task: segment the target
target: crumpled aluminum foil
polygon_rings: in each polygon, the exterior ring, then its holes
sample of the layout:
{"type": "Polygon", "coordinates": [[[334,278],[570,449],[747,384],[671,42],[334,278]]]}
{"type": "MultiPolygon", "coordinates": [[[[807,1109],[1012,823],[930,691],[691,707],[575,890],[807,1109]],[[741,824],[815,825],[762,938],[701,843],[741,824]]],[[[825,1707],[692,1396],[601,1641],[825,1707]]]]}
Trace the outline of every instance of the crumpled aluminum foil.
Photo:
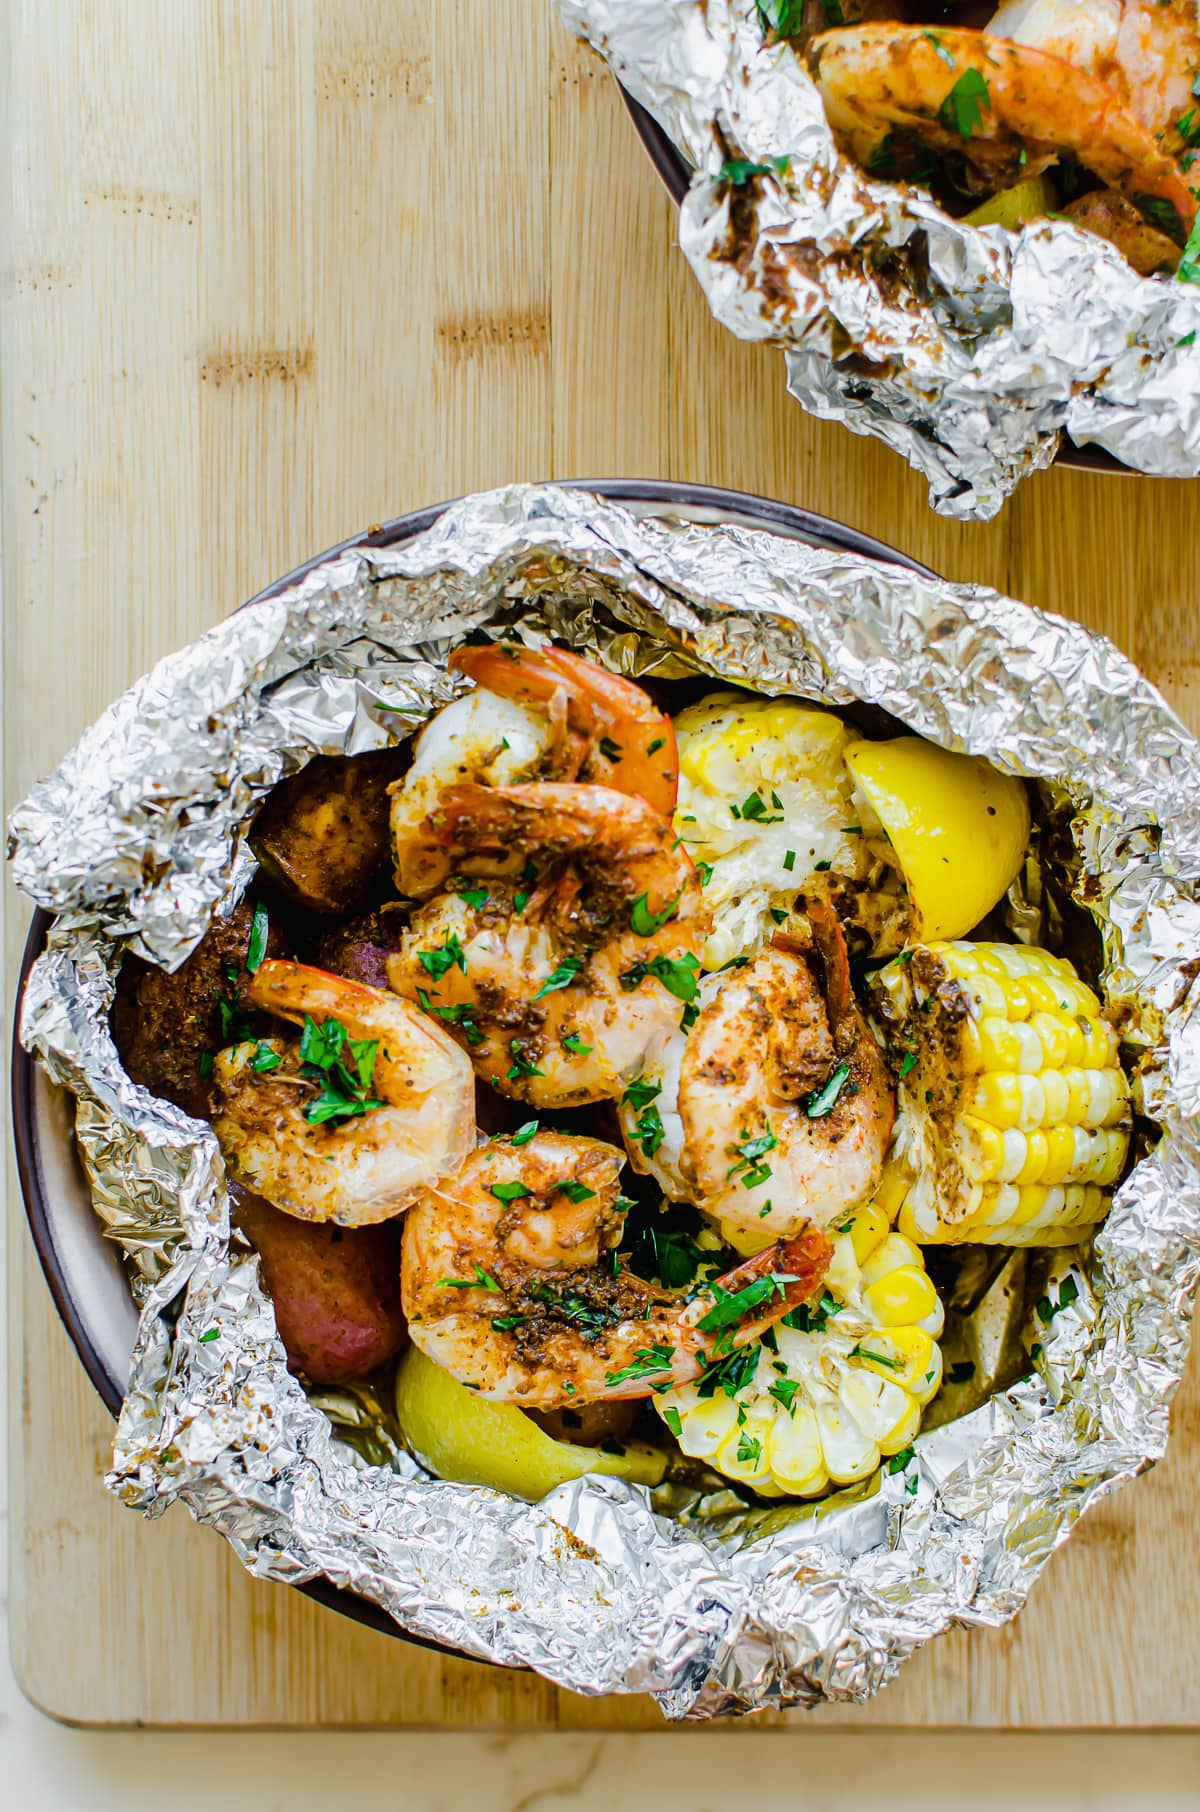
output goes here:
{"type": "MultiPolygon", "coordinates": [[[[1087,1507],[1163,1453],[1200,1267],[1200,1031],[1194,990],[1200,955],[1200,748],[1124,656],[1098,635],[1000,596],[754,531],[644,518],[577,490],[516,487],[461,501],[409,543],[333,557],[279,596],[243,610],[159,666],[114,705],[12,816],[13,872],[26,893],[59,915],[25,992],[20,1035],[54,1078],[79,1096],[78,1136],[107,1226],[138,1262],[142,1313],[108,1484],[123,1502],[155,1515],[177,1499],[222,1532],[255,1575],[295,1583],[322,1573],[385,1607],[403,1629],[589,1693],[652,1691],[671,1718],[868,1697],[923,1643],[954,1624],[998,1624],[1015,1613],[1045,1562],[1087,1507]],[[371,1467],[289,1375],[254,1257],[231,1245],[221,1162],[210,1130],[130,1083],[106,1027],[114,972],[126,946],[174,966],[245,885],[252,866],[242,838],[254,807],[279,776],[318,752],[355,752],[408,732],[448,693],[444,654],[473,627],[504,622],[546,629],[629,673],[707,673],[769,692],[885,706],[918,733],[1040,780],[1076,851],[1064,876],[1102,931],[1105,992],[1140,1060],[1137,1102],[1163,1135],[1126,1181],[1093,1252],[1075,1255],[1079,1299],[1053,1318],[1035,1374],[917,1442],[916,1493],[890,1475],[828,1503],[689,1522],[660,1513],[642,1490],[608,1478],[576,1481],[536,1505],[427,1478],[406,1454],[371,1467]]],[[[370,1457],[371,1410],[365,1395],[337,1416],[370,1457]]]]}
{"type": "Polygon", "coordinates": [[[1193,478],[1200,469],[1200,290],[1187,282],[1139,277],[1112,246],[1064,221],[1044,221],[1015,232],[958,224],[917,191],[869,179],[837,151],[816,87],[790,46],[766,44],[755,0],[554,0],[565,23],[603,54],[623,84],[661,123],[696,171],[680,215],[680,241],[716,318],[740,338],[769,341],[785,349],[789,390],[809,412],[886,441],[929,480],[932,507],[951,517],[993,517],[1024,474],[1050,464],[1065,431],[1077,445],[1100,445],[1132,468],[1148,474],[1193,478]],[[728,159],[758,163],[787,158],[789,167],[733,189],[718,174],[728,159]]]}

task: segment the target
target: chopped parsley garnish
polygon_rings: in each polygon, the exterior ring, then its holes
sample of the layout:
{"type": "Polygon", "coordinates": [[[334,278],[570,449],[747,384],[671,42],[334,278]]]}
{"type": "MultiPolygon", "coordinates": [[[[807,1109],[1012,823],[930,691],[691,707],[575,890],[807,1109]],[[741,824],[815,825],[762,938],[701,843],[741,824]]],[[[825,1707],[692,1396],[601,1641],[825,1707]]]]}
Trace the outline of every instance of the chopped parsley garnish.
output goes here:
{"type": "MultiPolygon", "coordinates": [[[[757,791],[752,791],[739,806],[733,804],[730,808],[733,816],[742,820],[764,824],[770,824],[782,821],[782,812],[771,816],[765,803],[757,791]]],[[[778,808],[781,804],[777,794],[772,793],[773,804],[778,808]]]]}
{"type": "Polygon", "coordinates": [[[761,1441],[747,1432],[743,1431],[740,1436],[736,1456],[737,1462],[757,1467],[761,1459],[761,1441]]]}
{"type": "Polygon", "coordinates": [[[715,1281],[712,1286],[712,1292],[716,1300],[713,1308],[697,1321],[696,1326],[699,1332],[712,1332],[733,1326],[774,1294],[784,1297],[784,1285],[796,1279],[790,1274],[772,1272],[753,1281],[736,1292],[727,1292],[715,1281]]]}
{"type": "Polygon", "coordinates": [[[527,1055],[522,1041],[518,1038],[512,1038],[509,1044],[510,1051],[513,1056],[513,1063],[506,1073],[506,1080],[540,1077],[544,1074],[527,1055]]]}
{"type": "Polygon", "coordinates": [[[434,950],[419,950],[417,954],[419,963],[434,981],[440,981],[452,967],[458,966],[462,973],[467,974],[467,960],[457,934],[452,933],[440,947],[434,950]]]}
{"type": "Polygon", "coordinates": [[[781,1404],[790,1416],[794,1416],[795,1410],[794,1400],[800,1388],[800,1381],[789,1378],[780,1378],[769,1386],[767,1394],[781,1404]]]}
{"type": "Polygon", "coordinates": [[[219,1338],[220,1330],[218,1326],[213,1326],[198,1336],[198,1343],[204,1344],[209,1343],[219,1338]]]}
{"type": "Polygon", "coordinates": [[[490,1324],[493,1329],[501,1332],[510,1331],[519,1325],[523,1324],[526,1319],[522,1314],[514,1314],[491,1318],[490,1324]]]}
{"type": "MultiPolygon", "coordinates": [[[[979,70],[968,67],[957,79],[939,108],[938,120],[948,130],[956,131],[964,140],[969,139],[981,122],[984,108],[990,108],[990,93],[987,80],[979,70]]],[[[932,33],[925,33],[936,43],[932,33]]]]}
{"type": "Polygon", "coordinates": [[[707,887],[711,879],[713,872],[713,864],[701,861],[696,864],[696,868],[700,878],[700,883],[702,888],[707,887]]]}
{"type": "Polygon", "coordinates": [[[837,1066],[823,1086],[809,1095],[805,1101],[804,1106],[807,1117],[814,1119],[825,1117],[834,1109],[849,1078],[850,1072],[847,1064],[843,1063],[837,1066]]]}
{"type": "Polygon", "coordinates": [[[539,1130],[539,1122],[536,1118],[526,1122],[510,1135],[510,1144],[514,1146],[522,1146],[528,1144],[539,1130]]]}
{"type": "Polygon", "coordinates": [[[668,1406],[663,1412],[663,1419],[670,1432],[678,1439],[682,1437],[682,1424],[679,1410],[673,1406],[668,1406]]]}
{"type": "Polygon", "coordinates": [[[488,1192],[502,1202],[506,1203],[529,1196],[532,1192],[523,1184],[516,1180],[488,1185],[488,1192]]]}
{"type": "Polygon", "coordinates": [[[605,735],[599,738],[598,747],[601,754],[607,761],[615,763],[622,758],[622,746],[609,736],[605,735]]]}
{"type": "Polygon", "coordinates": [[[638,1349],[630,1363],[616,1371],[606,1373],[606,1385],[611,1388],[628,1381],[637,1381],[661,1373],[669,1368],[676,1350],[673,1346],[656,1343],[646,1348],[638,1349]]]}
{"type": "Polygon", "coordinates": [[[907,1049],[897,1071],[898,1080],[902,1080],[915,1068],[917,1061],[916,1052],[907,1049]]]}
{"type": "Polygon", "coordinates": [[[566,957],[557,966],[533,997],[535,1002],[551,992],[565,988],[572,982],[583,966],[582,958],[566,957]]]}
{"type": "Polygon", "coordinates": [[[658,1108],[654,1104],[661,1091],[661,1085],[647,1082],[635,1077],[626,1088],[622,1096],[622,1104],[632,1106],[637,1114],[634,1124],[634,1135],[646,1156],[653,1157],[665,1139],[665,1131],[658,1108]]]}
{"type": "Polygon", "coordinates": [[[904,1471],[914,1458],[914,1448],[910,1445],[890,1457],[887,1462],[887,1473],[893,1476],[898,1473],[904,1471]]]}
{"type": "Polygon", "coordinates": [[[595,1197],[595,1191],[584,1184],[573,1178],[569,1178],[552,1185],[552,1192],[564,1194],[570,1202],[577,1204],[595,1197]]]}
{"type": "Polygon", "coordinates": [[[1049,1326],[1056,1314],[1076,1301],[1079,1295],[1078,1285],[1073,1276],[1068,1275],[1060,1283],[1058,1301],[1053,1301],[1048,1294],[1039,1298],[1035,1306],[1037,1313],[1043,1324],[1049,1326]]]}
{"type": "Polygon", "coordinates": [[[572,1032],[564,1036],[561,1040],[564,1049],[575,1055],[586,1055],[591,1053],[593,1046],[583,1043],[579,1034],[572,1032]]]}
{"type": "Polygon", "coordinates": [[[761,163],[738,159],[727,160],[721,167],[719,174],[720,179],[740,187],[752,177],[773,174],[780,176],[786,174],[791,160],[786,156],[770,157],[761,163]]]}
{"type": "Polygon", "coordinates": [[[903,1369],[902,1362],[890,1356],[857,1345],[851,1349],[850,1357],[855,1357],[881,1365],[888,1369],[895,1371],[903,1369]]]}
{"type": "Polygon", "coordinates": [[[441,1278],[438,1284],[439,1288],[473,1289],[481,1288],[494,1293],[500,1293],[500,1286],[492,1276],[476,1263],[473,1267],[474,1276],[470,1279],[441,1278]]]}
{"type": "Polygon", "coordinates": [[[209,1079],[213,1073],[214,1063],[214,1054],[210,1049],[201,1053],[198,1066],[201,1079],[209,1079]]]}
{"type": "Polygon", "coordinates": [[[1182,283],[1200,283],[1200,214],[1196,214],[1195,224],[1187,236],[1187,244],[1175,274],[1182,283]]]}
{"type": "Polygon", "coordinates": [[[472,1002],[451,1006],[437,1006],[424,989],[417,989],[418,1004],[422,1010],[441,1019],[444,1023],[461,1029],[469,1045],[475,1046],[483,1042],[484,1035],[476,1023],[474,1017],[476,1009],[472,1002]]]}
{"type": "Polygon", "coordinates": [[[260,903],[255,906],[248,946],[245,966],[248,973],[253,974],[258,970],[266,954],[269,930],[267,908],[260,903]]]}
{"type": "Polygon", "coordinates": [[[698,1397],[711,1398],[719,1390],[732,1400],[751,1381],[757,1367],[760,1349],[756,1343],[752,1343],[707,1366],[696,1386],[698,1397]]]}
{"type": "Polygon", "coordinates": [[[840,1312],[842,1307],[828,1292],[824,1292],[815,1307],[810,1304],[802,1304],[782,1318],[783,1325],[796,1331],[808,1333],[818,1333],[823,1332],[830,1318],[840,1312]]]}
{"type": "Polygon", "coordinates": [[[790,872],[794,871],[796,856],[796,851],[789,849],[784,853],[783,860],[783,867],[785,871],[790,872]]]}
{"type": "Polygon", "coordinates": [[[488,902],[490,895],[486,888],[463,889],[459,895],[467,906],[474,910],[480,910],[488,902]]]}
{"type": "Polygon", "coordinates": [[[629,1218],[626,1236],[629,1268],[637,1275],[658,1280],[666,1289],[679,1290],[692,1284],[705,1255],[685,1224],[689,1219],[695,1225],[695,1218],[686,1210],[667,1210],[653,1209],[642,1216],[629,1218]]]}
{"type": "Polygon", "coordinates": [[[768,1127],[760,1135],[752,1138],[744,1134],[741,1142],[729,1148],[735,1155],[735,1161],[727,1170],[726,1181],[738,1176],[743,1188],[752,1189],[769,1180],[772,1174],[771,1167],[758,1161],[778,1146],[778,1139],[768,1127]]]}
{"type": "Polygon", "coordinates": [[[651,756],[665,745],[665,738],[659,737],[651,741],[647,747],[647,754],[651,756]]]}
{"type": "Polygon", "coordinates": [[[382,1102],[369,1094],[379,1040],[351,1040],[345,1026],[334,1017],[319,1023],[306,1015],[300,1043],[301,1072],[307,1079],[321,1083],[321,1092],[303,1108],[304,1119],[310,1124],[334,1123],[362,1115],[381,1106],[382,1102]]]}
{"type": "Polygon", "coordinates": [[[259,1041],[251,1060],[251,1068],[257,1073],[263,1073],[271,1071],[280,1066],[282,1059],[280,1055],[270,1044],[259,1041]]]}
{"type": "MultiPolygon", "coordinates": [[[[217,998],[221,1046],[229,1046],[247,1041],[254,1035],[238,1000],[218,993],[217,998]]],[[[238,971],[234,970],[231,979],[232,984],[236,985],[238,971]]]]}
{"type": "Polygon", "coordinates": [[[656,978],[676,998],[687,1003],[694,1002],[698,988],[699,960],[689,951],[682,958],[674,959],[659,955],[645,961],[639,959],[619,976],[620,984],[625,992],[633,991],[647,975],[656,978]]]}
{"type": "Polygon", "coordinates": [[[630,913],[630,925],[635,935],[642,937],[652,936],[666,924],[678,911],[681,896],[677,895],[666,903],[662,909],[657,912],[651,910],[648,903],[648,894],[644,893],[635,900],[630,913]]]}

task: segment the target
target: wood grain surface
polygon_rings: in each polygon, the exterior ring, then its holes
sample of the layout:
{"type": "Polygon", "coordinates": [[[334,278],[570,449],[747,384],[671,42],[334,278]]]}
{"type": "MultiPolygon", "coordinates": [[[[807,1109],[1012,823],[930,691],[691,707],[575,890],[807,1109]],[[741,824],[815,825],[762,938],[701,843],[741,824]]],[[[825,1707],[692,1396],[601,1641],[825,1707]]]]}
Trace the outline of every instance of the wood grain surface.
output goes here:
{"type": "MultiPolygon", "coordinates": [[[[607,474],[697,480],[778,496],[866,529],[956,578],[984,581],[1103,629],[1147,669],[1192,723],[1200,722],[1199,545],[1195,485],[1055,471],[1032,479],[994,524],[950,525],[929,512],[923,484],[883,447],[806,419],[786,395],[779,356],[735,342],[714,326],[674,242],[674,218],[601,66],[573,44],[541,0],[123,0],[10,0],[2,21],[8,182],[3,194],[2,424],[6,795],[18,798],[111,698],[151,664],[300,559],[377,519],[501,481],[607,474]]],[[[284,1588],[251,1582],[219,1539],[178,1512],[144,1525],[101,1489],[111,1429],[54,1316],[13,1194],[9,1202],[12,1636],[25,1690],[55,1716],[97,1724],[656,1726],[658,1710],[645,1700],[583,1701],[528,1677],[440,1657],[365,1631],[284,1588]]],[[[1093,1514],[1048,1569],[1019,1622],[1003,1631],[951,1637],[923,1652],[872,1707],[822,1710],[820,1724],[1155,1727],[1200,1725],[1199,1377],[1193,1364],[1166,1463],[1093,1514]]],[[[7,945],[11,977],[25,914],[9,892],[7,945]]]]}

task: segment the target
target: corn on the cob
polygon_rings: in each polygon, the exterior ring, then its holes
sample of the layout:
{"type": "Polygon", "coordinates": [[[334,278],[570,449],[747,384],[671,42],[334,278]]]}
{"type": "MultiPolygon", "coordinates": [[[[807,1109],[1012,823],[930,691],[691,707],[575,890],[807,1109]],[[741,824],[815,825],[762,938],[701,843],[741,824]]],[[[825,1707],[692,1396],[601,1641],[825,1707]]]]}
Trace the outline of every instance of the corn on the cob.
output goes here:
{"type": "Polygon", "coordinates": [[[1118,1062],[1116,1034],[1102,1017],[1100,1003],[1067,961],[1042,950],[1019,946],[949,942],[915,946],[876,974],[876,1000],[888,1030],[898,1076],[896,1136],[885,1185],[901,1231],[918,1242],[1049,1246],[1077,1242],[1102,1220],[1127,1154],[1130,1123],[1128,1084],[1118,1062]]]}
{"type": "Polygon", "coordinates": [[[870,1476],[883,1459],[909,1446],[919,1427],[923,1408],[940,1387],[942,1370],[937,1340],[943,1325],[943,1309],[914,1244],[889,1228],[886,1214],[873,1204],[857,1210],[849,1230],[837,1237],[821,1303],[795,1312],[743,1356],[735,1353],[724,1371],[656,1397],[656,1406],[685,1452],[766,1496],[817,1496],[833,1484],[847,1484],[870,1476]]]}
{"type": "Polygon", "coordinates": [[[711,970],[760,949],[792,911],[798,896],[835,900],[840,915],[874,949],[889,952],[901,947],[908,923],[908,905],[891,847],[865,800],[857,794],[843,756],[854,734],[833,714],[792,700],[771,700],[723,690],[687,707],[675,720],[679,754],[679,793],[674,827],[701,870],[713,926],[703,953],[703,967],[711,970]]]}

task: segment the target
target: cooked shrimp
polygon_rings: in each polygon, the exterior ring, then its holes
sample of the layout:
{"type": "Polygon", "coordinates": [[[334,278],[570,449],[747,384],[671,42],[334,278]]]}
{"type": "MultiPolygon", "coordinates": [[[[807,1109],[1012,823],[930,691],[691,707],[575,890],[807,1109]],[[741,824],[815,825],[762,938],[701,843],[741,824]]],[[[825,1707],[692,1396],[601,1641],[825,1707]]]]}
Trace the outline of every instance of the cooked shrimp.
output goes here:
{"type": "Polygon", "coordinates": [[[1115,91],[1124,106],[1161,140],[1165,149],[1178,158],[1199,135],[1194,130],[1196,115],[1192,86],[1200,61],[1200,21],[1195,0],[1005,0],[986,27],[986,32],[1057,56],[1104,82],[1115,91]]]}
{"type": "Polygon", "coordinates": [[[639,1067],[652,1040],[676,1022],[696,992],[699,950],[707,930],[698,875],[666,821],[640,798],[596,786],[538,783],[505,789],[466,785],[450,789],[433,815],[431,826],[460,872],[468,863],[487,883],[440,896],[415,913],[399,952],[388,960],[391,987],[437,1017],[465,1043],[477,1071],[503,1093],[545,1108],[612,1097],[639,1067]],[[527,876],[515,884],[502,873],[516,858],[527,876]]]}
{"type": "Polygon", "coordinates": [[[538,780],[589,781],[642,797],[666,817],[674,810],[677,787],[677,761],[673,726],[639,686],[600,667],[596,662],[555,647],[533,649],[519,643],[501,642],[460,647],[451,655],[448,666],[475,681],[475,690],[445,707],[422,729],[410,770],[393,791],[391,825],[397,884],[402,894],[425,898],[443,884],[448,870],[444,846],[431,832],[430,819],[444,790],[469,780],[493,787],[538,780]]]}
{"type": "Polygon", "coordinates": [[[812,41],[809,59],[834,132],[860,165],[879,170],[894,136],[916,142],[960,163],[965,186],[986,194],[1036,174],[1064,154],[1074,157],[1178,243],[1186,241],[1197,205],[1175,161],[1163,151],[1152,132],[1103,80],[1044,51],[974,31],[898,25],[878,25],[830,31],[812,41]]]}
{"type": "Polygon", "coordinates": [[[825,1229],[872,1196],[879,1182],[894,1115],[893,1092],[881,1052],[853,997],[844,940],[836,918],[825,907],[810,907],[814,943],[807,951],[783,939],[744,966],[722,972],[705,983],[700,1013],[690,1033],[670,1033],[652,1053],[641,1076],[626,1088],[620,1109],[622,1130],[635,1167],[654,1176],[671,1198],[688,1200],[729,1229],[786,1238],[809,1221],[825,1229]]]}
{"type": "Polygon", "coordinates": [[[236,1044],[216,1055],[213,1075],[218,1106],[211,1122],[233,1177],[282,1210],[301,1219],[357,1226],[385,1220],[403,1211],[427,1184],[460,1161],[475,1140],[474,1079],[468,1060],[440,1026],[386,992],[293,961],[269,960],[261,964],[244,993],[248,1003],[304,1027],[302,1039],[274,1038],[236,1044]]]}
{"type": "Polygon", "coordinates": [[[645,1395],[657,1386],[694,1379],[711,1360],[722,1360],[819,1290],[833,1249],[825,1236],[810,1228],[798,1239],[770,1248],[717,1281],[684,1297],[629,1274],[615,1258],[628,1204],[618,1193],[624,1154],[596,1139],[542,1131],[523,1144],[496,1137],[426,1191],[406,1217],[402,1248],[402,1300],[413,1341],[428,1357],[485,1396],[543,1410],[645,1395]]]}

